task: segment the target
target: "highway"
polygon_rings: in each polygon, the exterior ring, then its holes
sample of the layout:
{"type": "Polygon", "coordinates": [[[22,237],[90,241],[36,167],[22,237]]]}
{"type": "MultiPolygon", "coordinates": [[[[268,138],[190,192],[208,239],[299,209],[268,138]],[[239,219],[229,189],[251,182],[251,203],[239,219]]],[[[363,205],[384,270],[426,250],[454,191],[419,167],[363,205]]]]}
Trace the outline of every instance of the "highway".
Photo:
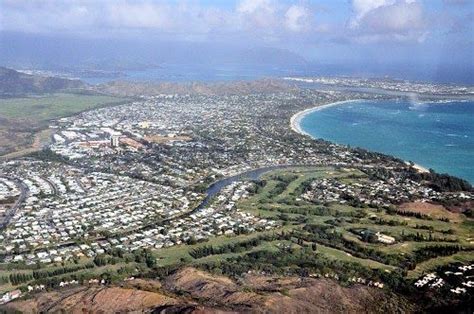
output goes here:
{"type": "Polygon", "coordinates": [[[18,209],[24,201],[26,198],[28,192],[28,188],[21,181],[17,180],[13,180],[17,185],[20,189],[20,195],[16,201],[13,205],[8,211],[4,218],[0,223],[0,230],[6,228],[15,214],[18,209]]]}

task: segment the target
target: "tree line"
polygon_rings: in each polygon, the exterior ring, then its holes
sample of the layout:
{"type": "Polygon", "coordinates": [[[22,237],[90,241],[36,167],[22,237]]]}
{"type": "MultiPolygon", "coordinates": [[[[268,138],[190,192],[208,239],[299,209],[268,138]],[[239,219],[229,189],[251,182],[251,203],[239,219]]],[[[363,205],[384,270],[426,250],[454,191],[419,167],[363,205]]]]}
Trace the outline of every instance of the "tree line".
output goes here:
{"type": "Polygon", "coordinates": [[[244,252],[249,250],[265,242],[272,241],[280,239],[285,236],[281,234],[275,234],[273,235],[263,235],[247,240],[239,242],[230,243],[225,245],[217,246],[207,245],[200,247],[196,248],[189,252],[189,255],[195,259],[197,259],[212,255],[216,255],[230,253],[235,253],[244,252]]]}

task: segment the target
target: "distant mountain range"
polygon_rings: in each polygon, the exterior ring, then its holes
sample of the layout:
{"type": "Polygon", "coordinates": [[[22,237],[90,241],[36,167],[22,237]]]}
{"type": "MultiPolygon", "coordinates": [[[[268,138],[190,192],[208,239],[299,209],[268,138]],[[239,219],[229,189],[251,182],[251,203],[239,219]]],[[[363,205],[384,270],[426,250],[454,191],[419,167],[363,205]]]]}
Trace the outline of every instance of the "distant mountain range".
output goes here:
{"type": "Polygon", "coordinates": [[[114,81],[97,85],[89,85],[79,80],[43,75],[29,74],[0,66],[0,97],[14,97],[32,94],[38,94],[73,91],[77,91],[110,95],[121,97],[127,97],[143,95],[154,95],[163,93],[172,94],[203,94],[207,95],[226,94],[244,94],[260,92],[265,93],[288,91],[296,88],[295,84],[276,79],[263,79],[251,81],[242,81],[215,83],[191,82],[187,83],[157,82],[148,82],[114,81]]]}
{"type": "Polygon", "coordinates": [[[50,93],[73,89],[82,88],[86,86],[82,81],[62,78],[27,74],[11,69],[3,67],[0,67],[0,95],[5,96],[15,96],[27,94],[50,93]]]}
{"type": "Polygon", "coordinates": [[[217,43],[185,42],[181,41],[160,41],[151,39],[143,40],[119,39],[98,39],[72,38],[56,36],[17,34],[19,33],[0,32],[0,42],[8,43],[8,45],[0,45],[0,64],[9,67],[31,69],[30,68],[57,71],[91,70],[114,71],[141,70],[158,67],[163,64],[189,64],[221,66],[233,65],[240,66],[255,65],[273,67],[284,67],[301,66],[309,63],[301,56],[288,50],[274,47],[256,46],[251,47],[234,44],[224,45],[217,43]]]}

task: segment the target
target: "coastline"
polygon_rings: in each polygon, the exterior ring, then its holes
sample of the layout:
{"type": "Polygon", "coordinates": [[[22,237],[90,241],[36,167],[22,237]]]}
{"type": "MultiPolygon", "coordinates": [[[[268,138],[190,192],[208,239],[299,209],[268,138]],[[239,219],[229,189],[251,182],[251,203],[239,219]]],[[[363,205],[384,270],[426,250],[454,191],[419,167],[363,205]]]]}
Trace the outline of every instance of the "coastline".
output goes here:
{"type": "MultiPolygon", "coordinates": [[[[303,130],[300,125],[302,119],[307,115],[313,112],[321,110],[330,107],[350,102],[354,102],[361,101],[361,99],[352,99],[350,100],[345,100],[314,107],[303,110],[296,113],[290,118],[290,126],[293,131],[302,135],[308,136],[315,139],[313,136],[303,130]]],[[[411,166],[420,173],[427,173],[430,171],[425,167],[415,163],[411,166]]],[[[408,166],[409,164],[407,161],[406,163],[408,166]]]]}
{"type": "Polygon", "coordinates": [[[303,110],[296,113],[290,118],[290,126],[293,131],[300,134],[312,137],[313,138],[311,135],[304,131],[302,129],[300,125],[302,119],[307,115],[313,112],[321,110],[325,108],[326,108],[350,102],[354,102],[361,101],[361,99],[349,99],[351,100],[347,100],[330,103],[327,104],[314,107],[303,110]]]}
{"type": "Polygon", "coordinates": [[[429,170],[426,168],[418,164],[414,163],[413,163],[412,167],[416,169],[419,173],[429,173],[429,170]]]}

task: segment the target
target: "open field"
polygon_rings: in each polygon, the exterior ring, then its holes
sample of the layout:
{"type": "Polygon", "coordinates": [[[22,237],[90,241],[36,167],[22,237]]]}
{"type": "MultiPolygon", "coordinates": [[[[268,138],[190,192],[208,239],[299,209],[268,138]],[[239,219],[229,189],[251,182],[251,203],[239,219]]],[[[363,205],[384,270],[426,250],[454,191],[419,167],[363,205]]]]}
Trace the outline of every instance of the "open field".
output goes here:
{"type": "Polygon", "coordinates": [[[460,260],[465,261],[474,260],[474,255],[469,237],[474,233],[472,226],[464,215],[450,212],[442,206],[424,203],[420,204],[413,203],[400,206],[400,209],[415,208],[417,213],[421,210],[427,217],[407,217],[388,212],[382,209],[366,207],[360,208],[334,202],[322,205],[316,205],[301,198],[302,191],[301,184],[319,178],[337,177],[341,182],[348,183],[364,182],[365,178],[361,172],[350,170],[335,171],[330,169],[318,168],[310,168],[295,170],[281,170],[266,174],[261,178],[265,183],[259,191],[250,198],[239,203],[240,208],[261,216],[276,219],[282,219],[287,224],[296,221],[314,225],[318,228],[329,228],[325,233],[331,234],[335,232],[341,236],[343,240],[329,240],[324,237],[320,240],[312,235],[300,230],[300,225],[293,225],[296,235],[300,235],[304,238],[313,238],[318,245],[318,251],[330,258],[355,262],[371,268],[378,267],[392,270],[402,266],[401,263],[416,251],[429,246],[439,245],[443,246],[460,245],[471,251],[462,252],[442,258],[434,257],[422,262],[410,273],[411,277],[415,274],[419,275],[436,267],[460,260]],[[386,244],[375,242],[366,242],[358,235],[354,234],[351,230],[369,230],[391,236],[397,240],[392,244],[386,244]],[[361,253],[367,250],[380,252],[376,254],[372,253],[363,258],[361,253]],[[314,211],[315,207],[322,209],[318,212],[314,211]],[[362,252],[354,251],[354,246],[362,252]]]}
{"type": "Polygon", "coordinates": [[[410,202],[412,203],[407,203],[400,206],[400,209],[416,213],[427,214],[434,218],[443,219],[443,218],[458,222],[462,221],[462,219],[458,213],[453,213],[449,211],[441,205],[437,205],[425,202],[410,202]]]}
{"type": "Polygon", "coordinates": [[[80,94],[71,94],[59,93],[38,96],[11,98],[0,98],[0,155],[9,158],[17,157],[34,152],[41,148],[45,142],[49,140],[50,133],[46,129],[48,121],[78,113],[82,111],[103,106],[118,104],[126,99],[100,95],[80,94]]]}
{"type": "Polygon", "coordinates": [[[66,94],[60,93],[33,97],[0,99],[0,117],[9,119],[28,120],[39,122],[45,121],[56,118],[70,115],[79,112],[107,104],[118,102],[124,100],[119,98],[99,95],[73,94],[66,94]]]}
{"type": "Polygon", "coordinates": [[[473,252],[460,252],[462,253],[457,253],[453,255],[445,257],[440,257],[423,262],[417,265],[415,269],[408,272],[408,278],[414,279],[419,277],[437,268],[438,267],[452,263],[461,262],[459,263],[467,264],[472,263],[473,259],[473,252]]]}
{"type": "Polygon", "coordinates": [[[34,137],[33,141],[30,146],[26,147],[5,155],[1,156],[3,158],[15,158],[23,156],[32,153],[41,149],[49,140],[52,134],[52,129],[45,129],[38,132],[34,133],[34,137]]]}
{"type": "MultiPolygon", "coordinates": [[[[235,236],[231,237],[227,236],[222,236],[211,238],[207,242],[190,245],[180,245],[161,249],[156,251],[155,255],[158,259],[157,264],[161,266],[171,265],[176,263],[183,259],[188,261],[192,260],[189,254],[192,250],[206,246],[212,245],[213,246],[220,246],[245,241],[256,238],[261,235],[270,234],[277,232],[292,230],[290,226],[286,226],[275,230],[265,232],[251,233],[253,234],[235,236]]],[[[197,258],[196,262],[198,263],[201,261],[197,258]]]]}
{"type": "Polygon", "coordinates": [[[395,269],[395,267],[388,265],[383,264],[372,260],[358,258],[351,255],[340,250],[334,249],[330,247],[319,245],[318,248],[318,252],[322,253],[325,256],[331,259],[352,262],[356,262],[368,267],[373,268],[383,269],[389,271],[395,269]]]}

